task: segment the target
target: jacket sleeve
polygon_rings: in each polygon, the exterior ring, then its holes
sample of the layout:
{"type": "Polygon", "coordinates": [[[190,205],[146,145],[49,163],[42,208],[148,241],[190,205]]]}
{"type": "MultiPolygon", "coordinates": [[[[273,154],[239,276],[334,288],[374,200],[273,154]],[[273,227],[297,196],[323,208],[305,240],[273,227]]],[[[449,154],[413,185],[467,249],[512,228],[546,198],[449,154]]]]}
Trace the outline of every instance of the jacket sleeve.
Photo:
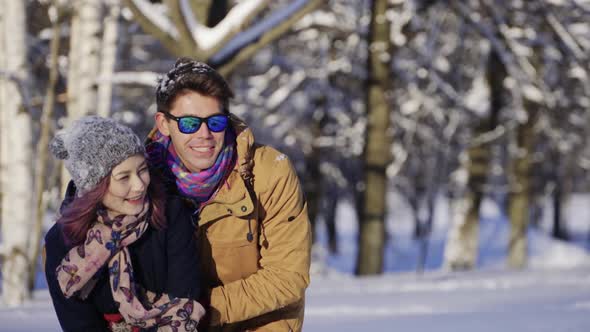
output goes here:
{"type": "Polygon", "coordinates": [[[198,299],[201,291],[200,268],[194,236],[194,230],[191,220],[191,213],[183,204],[179,199],[172,199],[167,206],[168,214],[167,223],[167,246],[166,250],[167,254],[166,258],[168,263],[167,269],[166,288],[165,292],[172,296],[183,298],[198,299]]]}
{"type": "Polygon", "coordinates": [[[60,324],[63,331],[70,332],[81,332],[88,331],[93,332],[104,331],[108,331],[106,320],[102,316],[91,301],[84,301],[72,297],[68,299],[63,294],[58,283],[55,271],[68,250],[64,243],[59,227],[55,224],[49,231],[45,238],[46,250],[46,256],[45,273],[51,298],[60,324]]]}
{"type": "MultiPolygon", "coordinates": [[[[216,325],[243,321],[284,307],[302,300],[306,289],[310,281],[309,275],[311,244],[310,225],[305,201],[297,175],[290,161],[286,157],[273,160],[275,164],[267,168],[273,171],[268,176],[268,184],[258,198],[264,212],[259,239],[260,245],[260,270],[244,279],[213,288],[211,295],[211,324],[216,325]]],[[[264,179],[257,177],[257,182],[264,179]]]]}

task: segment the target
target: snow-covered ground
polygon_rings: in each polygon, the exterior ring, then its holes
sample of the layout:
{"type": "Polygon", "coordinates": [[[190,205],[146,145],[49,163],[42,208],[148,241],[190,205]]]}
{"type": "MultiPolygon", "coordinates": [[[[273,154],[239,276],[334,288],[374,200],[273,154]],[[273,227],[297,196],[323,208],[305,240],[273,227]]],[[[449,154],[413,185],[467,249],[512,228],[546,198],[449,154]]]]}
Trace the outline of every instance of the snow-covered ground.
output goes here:
{"type": "Polygon", "coordinates": [[[359,279],[347,278],[315,278],[309,292],[306,308],[305,331],[400,331],[473,332],[521,331],[540,332],[590,331],[590,268],[568,270],[530,270],[518,272],[494,271],[490,270],[456,274],[430,272],[420,276],[413,274],[392,274],[380,277],[359,279]]]}
{"type": "MultiPolygon", "coordinates": [[[[550,218],[547,214],[540,227],[529,231],[530,266],[521,271],[507,270],[504,265],[506,243],[509,226],[496,205],[489,201],[484,202],[480,234],[480,250],[477,271],[452,273],[441,270],[442,250],[448,226],[448,209],[443,199],[437,205],[434,231],[430,239],[425,271],[420,274],[415,272],[419,244],[411,239],[412,225],[407,209],[395,195],[391,195],[389,207],[391,212],[388,221],[389,238],[385,265],[386,273],[376,277],[354,278],[351,273],[356,253],[356,222],[351,207],[345,203],[340,204],[337,214],[340,246],[340,255],[329,255],[320,247],[314,248],[313,282],[307,294],[304,331],[426,331],[449,332],[476,331],[585,332],[590,330],[590,259],[587,252],[590,223],[590,195],[577,195],[570,204],[569,230],[577,240],[574,244],[554,240],[546,235],[550,218]]],[[[60,331],[44,282],[40,281],[33,300],[18,308],[7,308],[0,305],[0,331],[60,331]]],[[[320,226],[319,243],[325,242],[325,232],[320,226]]]]}
{"type": "MultiPolygon", "coordinates": [[[[343,275],[315,276],[308,292],[304,332],[335,331],[379,331],[494,332],[498,331],[563,332],[584,332],[590,329],[590,268],[577,268],[565,270],[529,270],[517,272],[491,270],[452,274],[431,271],[420,276],[410,273],[389,274],[384,276],[358,279],[343,275]]],[[[20,332],[29,331],[60,331],[46,290],[38,290],[33,301],[17,309],[0,308],[0,331],[20,332]]]]}

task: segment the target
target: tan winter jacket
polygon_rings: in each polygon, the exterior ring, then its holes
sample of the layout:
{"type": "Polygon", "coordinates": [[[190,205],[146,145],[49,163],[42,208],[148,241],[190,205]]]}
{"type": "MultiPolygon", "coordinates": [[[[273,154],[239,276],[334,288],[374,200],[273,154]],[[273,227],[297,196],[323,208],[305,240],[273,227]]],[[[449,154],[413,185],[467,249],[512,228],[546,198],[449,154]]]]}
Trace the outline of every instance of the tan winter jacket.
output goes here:
{"type": "MultiPolygon", "coordinates": [[[[303,322],[305,291],[310,281],[309,275],[311,242],[311,233],[306,204],[296,172],[287,156],[270,147],[255,144],[252,133],[242,121],[232,116],[232,123],[236,131],[238,160],[234,169],[226,181],[211,200],[201,210],[198,221],[197,241],[206,285],[212,288],[210,302],[210,327],[206,331],[301,331],[303,322]],[[249,186],[247,180],[254,184],[249,186]]],[[[204,331],[203,327],[199,326],[199,331],[204,331]]]]}

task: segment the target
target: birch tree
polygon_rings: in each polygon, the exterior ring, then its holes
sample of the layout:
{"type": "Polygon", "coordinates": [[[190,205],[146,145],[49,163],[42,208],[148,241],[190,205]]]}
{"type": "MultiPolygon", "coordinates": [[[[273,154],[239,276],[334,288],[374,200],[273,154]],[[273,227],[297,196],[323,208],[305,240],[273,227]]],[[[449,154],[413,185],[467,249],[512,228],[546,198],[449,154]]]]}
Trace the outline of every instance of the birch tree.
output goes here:
{"type": "Polygon", "coordinates": [[[371,5],[371,21],[369,31],[369,53],[367,61],[368,69],[366,106],[367,110],[367,126],[366,143],[364,155],[365,188],[361,198],[359,214],[359,249],[357,260],[356,273],[361,275],[381,273],[383,268],[383,250],[386,236],[385,231],[387,180],[386,169],[391,160],[391,144],[387,132],[390,121],[390,112],[386,97],[386,91],[390,88],[389,69],[392,53],[390,38],[390,24],[386,15],[389,3],[385,0],[372,0],[371,5]]]}
{"type": "Polygon", "coordinates": [[[572,156],[574,148],[581,152],[587,141],[588,117],[587,99],[582,96],[588,91],[588,33],[587,16],[589,12],[585,5],[575,1],[506,2],[504,8],[491,1],[481,0],[467,3],[453,2],[451,8],[469,27],[491,46],[490,57],[496,65],[489,65],[488,84],[491,94],[490,104],[492,115],[502,107],[501,114],[487,126],[474,127],[471,142],[486,142],[486,144],[468,144],[463,169],[458,172],[468,189],[453,201],[461,209],[453,209],[453,225],[445,247],[445,266],[452,268],[471,268],[475,266],[478,243],[479,206],[484,195],[493,195],[507,202],[499,202],[510,222],[507,263],[511,267],[524,267],[527,260],[527,229],[531,219],[540,216],[529,212],[534,198],[552,190],[546,184],[554,182],[554,195],[561,196],[561,186],[571,182],[572,178],[584,179],[572,166],[576,163],[577,168],[586,168],[583,153],[566,161],[568,171],[564,173],[558,161],[564,156],[572,156]],[[502,160],[492,168],[491,145],[503,150],[502,160]],[[551,175],[552,179],[548,182],[543,174],[551,175]],[[550,154],[552,163],[545,162],[550,154]],[[498,175],[502,175],[504,181],[498,181],[498,175]],[[537,178],[530,177],[536,172],[537,178]],[[471,186],[475,181],[480,185],[471,186]]]}
{"type": "MultiPolygon", "coordinates": [[[[453,270],[462,270],[474,268],[476,264],[479,244],[479,212],[485,191],[484,187],[488,178],[492,156],[490,142],[477,142],[469,146],[462,154],[460,167],[453,173],[453,178],[456,194],[451,201],[451,226],[444,251],[444,260],[443,265],[447,268],[453,270]]],[[[503,90],[502,83],[505,78],[506,72],[496,53],[492,52],[488,58],[486,76],[490,93],[489,113],[474,129],[474,136],[479,137],[494,130],[497,126],[499,114],[503,102],[502,98],[503,90]]]]}
{"type": "Polygon", "coordinates": [[[1,223],[3,252],[4,256],[2,264],[2,280],[3,298],[6,304],[13,306],[19,305],[30,296],[28,285],[29,275],[29,264],[32,264],[27,257],[29,244],[29,233],[33,223],[33,212],[32,191],[33,186],[32,159],[32,135],[30,110],[25,106],[24,92],[29,81],[27,70],[27,39],[25,2],[21,1],[1,0],[0,5],[0,34],[0,62],[2,70],[0,81],[1,128],[0,133],[0,176],[2,192],[1,223]]]}
{"type": "Polygon", "coordinates": [[[73,3],[70,42],[70,49],[68,57],[69,61],[67,83],[68,81],[67,100],[68,122],[88,114],[96,113],[96,109],[98,102],[97,94],[98,88],[96,81],[99,75],[101,48],[102,9],[103,5],[103,1],[99,0],[81,0],[73,3]]]}
{"type": "Polygon", "coordinates": [[[48,176],[47,172],[48,160],[48,149],[55,106],[56,94],[56,87],[59,77],[58,62],[61,37],[61,21],[63,18],[62,6],[54,2],[50,7],[48,12],[51,23],[51,29],[52,35],[50,40],[48,65],[49,69],[47,86],[42,110],[40,134],[36,151],[37,160],[35,172],[35,197],[34,201],[35,207],[35,222],[34,226],[31,230],[29,252],[28,256],[30,262],[29,289],[33,290],[37,269],[37,264],[35,264],[40,252],[40,242],[42,234],[43,222],[46,208],[44,196],[48,176]]]}
{"type": "Polygon", "coordinates": [[[97,114],[108,117],[110,113],[112,95],[113,73],[116,63],[118,27],[121,8],[119,0],[81,0],[73,3],[72,11],[68,75],[67,107],[69,120],[73,120],[88,114],[97,114]]]}
{"type": "Polygon", "coordinates": [[[104,117],[109,117],[111,113],[113,83],[112,79],[116,64],[117,52],[117,40],[119,32],[119,22],[121,11],[121,6],[119,0],[110,0],[107,2],[106,13],[103,22],[103,33],[101,43],[100,66],[98,80],[98,89],[97,96],[98,100],[97,109],[97,114],[104,117]]]}

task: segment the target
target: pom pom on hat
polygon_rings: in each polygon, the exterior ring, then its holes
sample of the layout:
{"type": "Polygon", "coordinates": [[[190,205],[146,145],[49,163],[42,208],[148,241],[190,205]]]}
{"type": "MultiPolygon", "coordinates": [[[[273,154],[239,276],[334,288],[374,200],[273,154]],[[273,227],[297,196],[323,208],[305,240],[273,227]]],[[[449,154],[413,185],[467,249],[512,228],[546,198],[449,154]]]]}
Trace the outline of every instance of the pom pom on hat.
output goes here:
{"type": "Polygon", "coordinates": [[[64,144],[64,132],[58,132],[51,142],[49,148],[52,154],[57,158],[63,160],[67,159],[69,156],[64,144]]]}

